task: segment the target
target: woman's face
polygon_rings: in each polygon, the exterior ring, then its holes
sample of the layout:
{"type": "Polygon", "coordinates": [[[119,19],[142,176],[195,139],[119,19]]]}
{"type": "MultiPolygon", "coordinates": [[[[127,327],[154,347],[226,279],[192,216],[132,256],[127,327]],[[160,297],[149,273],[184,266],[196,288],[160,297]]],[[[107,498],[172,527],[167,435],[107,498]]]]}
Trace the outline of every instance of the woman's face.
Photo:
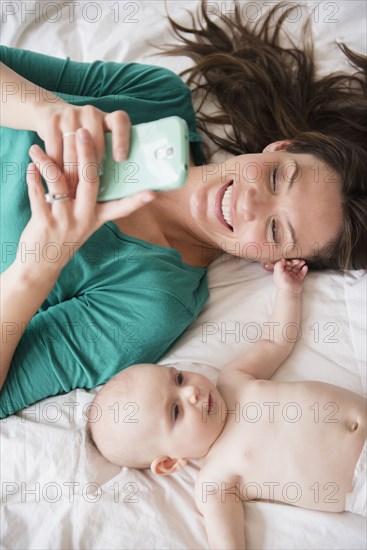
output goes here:
{"type": "Polygon", "coordinates": [[[340,183],[335,173],[325,164],[309,154],[294,154],[283,150],[285,142],[272,143],[262,154],[248,154],[234,157],[221,164],[206,165],[202,167],[202,184],[195,187],[192,191],[190,199],[190,211],[194,222],[203,242],[211,243],[225,252],[248,259],[264,262],[274,262],[283,257],[299,257],[316,259],[319,250],[336,237],[340,229],[342,220],[340,183]]]}

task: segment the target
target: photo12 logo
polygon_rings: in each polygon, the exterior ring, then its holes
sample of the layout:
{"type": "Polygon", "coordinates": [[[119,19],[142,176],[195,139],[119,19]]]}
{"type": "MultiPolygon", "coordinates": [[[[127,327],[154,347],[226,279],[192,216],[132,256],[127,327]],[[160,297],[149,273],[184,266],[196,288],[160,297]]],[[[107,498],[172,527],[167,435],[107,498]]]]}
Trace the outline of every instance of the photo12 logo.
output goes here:
{"type": "MultiPolygon", "coordinates": [[[[244,23],[255,23],[269,15],[273,23],[275,15],[272,14],[272,10],[278,2],[275,0],[261,1],[243,1],[231,0],[223,1],[207,0],[207,12],[209,16],[219,16],[225,19],[233,20],[236,12],[244,23]]],[[[337,15],[339,13],[340,7],[338,2],[282,2],[278,8],[278,12],[287,24],[295,24],[302,20],[303,16],[311,16],[313,23],[323,22],[322,23],[334,24],[339,22],[337,15]]]]}
{"type": "Polygon", "coordinates": [[[56,503],[62,500],[72,504],[82,499],[85,503],[94,503],[99,502],[103,498],[111,500],[115,503],[135,504],[139,502],[137,495],[141,489],[136,481],[128,481],[123,483],[115,482],[111,486],[102,485],[93,481],[82,484],[82,483],[74,481],[66,481],[62,483],[58,483],[53,481],[45,483],[36,482],[32,483],[7,481],[1,483],[1,502],[4,504],[18,502],[25,503],[29,502],[38,503],[44,502],[51,503],[56,503]]]}
{"type": "Polygon", "coordinates": [[[101,1],[66,1],[26,1],[22,0],[6,1],[1,0],[1,20],[4,24],[9,22],[12,18],[17,20],[17,22],[25,23],[29,22],[55,24],[61,21],[66,21],[73,24],[76,20],[82,20],[87,23],[94,24],[99,22],[106,16],[109,22],[120,23],[135,24],[140,22],[140,16],[142,9],[141,3],[134,1],[126,1],[122,2],[118,0],[112,1],[105,0],[101,1]]]}

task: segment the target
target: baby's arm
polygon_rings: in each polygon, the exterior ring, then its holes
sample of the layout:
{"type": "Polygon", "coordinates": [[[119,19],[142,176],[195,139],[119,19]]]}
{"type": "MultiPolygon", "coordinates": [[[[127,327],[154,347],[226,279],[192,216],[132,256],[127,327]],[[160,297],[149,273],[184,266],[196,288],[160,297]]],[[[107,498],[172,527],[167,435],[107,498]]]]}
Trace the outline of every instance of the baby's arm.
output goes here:
{"type": "Polygon", "coordinates": [[[232,490],[222,481],[217,478],[199,475],[195,490],[195,497],[196,503],[204,519],[209,545],[211,549],[230,550],[236,550],[245,549],[244,512],[242,500],[236,493],[236,489],[234,485],[232,490]]]}
{"type": "Polygon", "coordinates": [[[225,382],[228,371],[240,371],[258,379],[269,379],[288,356],[291,352],[297,339],[299,329],[301,313],[301,295],[303,287],[303,282],[308,269],[303,260],[283,260],[276,262],[274,269],[274,281],[277,287],[277,291],[272,313],[269,320],[265,325],[268,333],[254,344],[245,355],[232,361],[223,368],[217,384],[225,382]]]}

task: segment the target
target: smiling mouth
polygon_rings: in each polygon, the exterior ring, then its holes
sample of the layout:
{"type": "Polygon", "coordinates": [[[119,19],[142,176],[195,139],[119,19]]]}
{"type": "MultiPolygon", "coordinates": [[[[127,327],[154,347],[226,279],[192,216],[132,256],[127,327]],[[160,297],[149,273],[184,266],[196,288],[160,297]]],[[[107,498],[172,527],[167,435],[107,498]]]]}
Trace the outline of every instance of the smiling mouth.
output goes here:
{"type": "Polygon", "coordinates": [[[225,184],[218,192],[216,196],[215,204],[215,208],[217,217],[222,224],[233,233],[233,217],[232,200],[233,184],[233,180],[229,181],[231,182],[225,184]]]}

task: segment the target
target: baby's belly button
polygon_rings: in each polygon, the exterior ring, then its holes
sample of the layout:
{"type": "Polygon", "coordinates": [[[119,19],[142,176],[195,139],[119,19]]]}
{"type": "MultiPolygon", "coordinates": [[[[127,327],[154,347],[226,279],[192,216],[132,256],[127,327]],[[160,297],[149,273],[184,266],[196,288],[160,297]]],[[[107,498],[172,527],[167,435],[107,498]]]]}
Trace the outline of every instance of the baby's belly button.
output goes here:
{"type": "Polygon", "coordinates": [[[352,432],[354,432],[358,430],[359,425],[358,421],[354,420],[348,420],[347,423],[347,429],[352,432]]]}

